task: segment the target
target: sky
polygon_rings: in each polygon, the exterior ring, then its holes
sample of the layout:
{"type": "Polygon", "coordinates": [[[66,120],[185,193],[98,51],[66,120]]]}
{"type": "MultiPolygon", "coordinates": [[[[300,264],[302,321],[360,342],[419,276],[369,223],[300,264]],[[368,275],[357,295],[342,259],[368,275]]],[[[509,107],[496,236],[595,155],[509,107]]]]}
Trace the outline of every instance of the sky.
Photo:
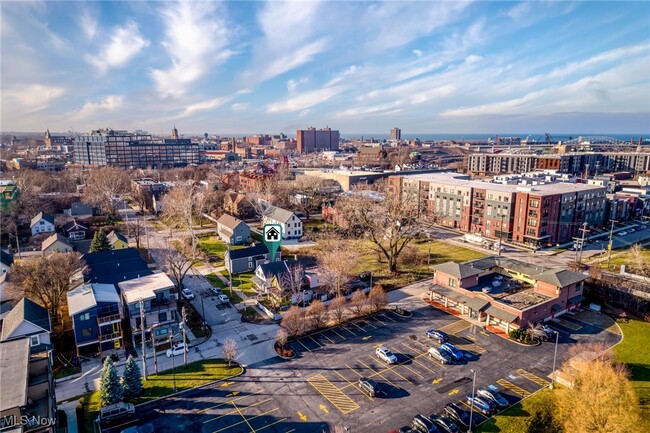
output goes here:
{"type": "Polygon", "coordinates": [[[650,3],[645,1],[514,2],[462,1],[422,2],[386,1],[150,2],[1,1],[0,6],[0,86],[1,98],[0,131],[87,131],[100,128],[139,129],[168,134],[175,124],[181,134],[286,133],[292,137],[297,129],[328,126],[346,133],[386,133],[396,125],[405,133],[532,133],[537,132],[650,133],[650,3]]]}

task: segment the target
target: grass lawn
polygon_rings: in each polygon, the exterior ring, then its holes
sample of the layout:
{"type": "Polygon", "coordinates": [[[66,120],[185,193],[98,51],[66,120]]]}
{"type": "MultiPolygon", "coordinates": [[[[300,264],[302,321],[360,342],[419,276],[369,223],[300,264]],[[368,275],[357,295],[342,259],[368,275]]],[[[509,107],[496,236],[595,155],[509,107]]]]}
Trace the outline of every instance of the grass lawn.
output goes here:
{"type": "Polygon", "coordinates": [[[650,351],[646,349],[650,338],[650,323],[635,319],[631,317],[628,321],[617,321],[623,332],[624,338],[622,342],[614,348],[617,361],[626,363],[630,369],[632,385],[639,397],[643,419],[650,421],[650,351]]]}
{"type": "MultiPolygon", "coordinates": [[[[233,286],[241,291],[248,296],[254,296],[258,293],[254,289],[255,284],[252,282],[253,272],[246,272],[248,273],[233,274],[232,279],[233,286]]],[[[220,273],[227,279],[229,279],[229,275],[228,271],[224,269],[220,273]]]]}
{"type": "MultiPolygon", "coordinates": [[[[207,237],[199,238],[199,248],[203,251],[208,255],[213,255],[218,257],[222,262],[228,247],[216,236],[211,236],[207,237]]],[[[235,245],[230,247],[233,249],[239,249],[244,248],[247,246],[239,245],[235,245]]]]}
{"type": "MultiPolygon", "coordinates": [[[[621,265],[626,265],[627,270],[629,271],[630,264],[633,262],[631,254],[627,251],[617,253],[613,253],[611,259],[609,270],[613,272],[619,272],[621,265]]],[[[645,262],[650,262],[650,249],[646,248],[643,251],[643,258],[645,262]]],[[[607,269],[607,261],[603,261],[601,265],[603,269],[607,269]]]]}
{"type": "Polygon", "coordinates": [[[521,433],[527,431],[531,416],[534,412],[534,408],[536,408],[544,398],[544,393],[553,392],[548,389],[544,389],[519,403],[507,409],[498,415],[490,419],[473,431],[483,433],[491,433],[495,432],[506,433],[521,433]]]}
{"type": "Polygon", "coordinates": [[[242,299],[235,293],[225,284],[221,280],[216,274],[212,273],[205,276],[210,282],[214,286],[220,288],[223,292],[229,299],[232,304],[236,304],[242,302],[242,299]]]}
{"type": "MultiPolygon", "coordinates": [[[[179,367],[175,368],[176,386],[178,391],[182,391],[200,386],[241,373],[242,368],[238,366],[232,367],[228,367],[226,361],[210,359],[212,360],[203,360],[188,364],[187,368],[179,367]]],[[[150,375],[146,381],[143,381],[144,388],[142,396],[131,402],[135,404],[144,403],[151,400],[168,395],[173,393],[173,378],[172,371],[170,370],[157,375],[150,375]]],[[[100,395],[99,391],[95,391],[82,396],[86,409],[86,424],[88,433],[93,431],[93,420],[96,419],[100,408],[100,395]]]]}
{"type": "Polygon", "coordinates": [[[147,262],[147,264],[155,264],[156,262],[148,255],[147,250],[146,248],[142,247],[138,249],[140,250],[139,251],[141,258],[147,262]]]}
{"type": "Polygon", "coordinates": [[[54,377],[55,379],[59,379],[65,377],[79,373],[81,373],[81,368],[77,367],[71,366],[63,368],[59,369],[54,372],[54,377]]]}

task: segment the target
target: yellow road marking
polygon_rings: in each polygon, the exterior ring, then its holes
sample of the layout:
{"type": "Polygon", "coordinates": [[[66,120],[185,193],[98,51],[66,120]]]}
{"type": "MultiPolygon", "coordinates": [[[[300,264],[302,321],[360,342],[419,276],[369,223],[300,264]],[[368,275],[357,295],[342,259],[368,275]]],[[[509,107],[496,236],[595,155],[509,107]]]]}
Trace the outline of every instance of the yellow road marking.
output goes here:
{"type": "Polygon", "coordinates": [[[235,391],[227,395],[225,396],[227,397],[231,397],[235,396],[239,394],[239,391],[235,391]]]}
{"type": "Polygon", "coordinates": [[[365,397],[372,401],[373,401],[373,398],[367,395],[365,391],[364,391],[359,387],[357,383],[351,381],[337,371],[333,369],[334,373],[335,373],[348,383],[348,385],[345,385],[339,389],[343,390],[349,387],[353,387],[360,390],[365,397]]]}
{"type": "Polygon", "coordinates": [[[346,340],[346,338],[337,332],[332,328],[333,329],[329,329],[337,335],[344,340],[346,340]]]}
{"type": "Polygon", "coordinates": [[[516,385],[504,379],[500,379],[496,381],[499,385],[500,385],[515,393],[524,398],[529,396],[533,393],[531,393],[516,385]]]}
{"type": "MultiPolygon", "coordinates": [[[[232,411],[228,412],[212,418],[203,422],[205,424],[233,414],[237,413],[237,409],[232,411]]],[[[273,400],[272,398],[269,398],[262,400],[252,404],[248,405],[247,408],[249,408],[257,406],[269,401],[273,400]]],[[[235,406],[234,402],[232,405],[235,406]]]]}
{"type": "Polygon", "coordinates": [[[329,411],[325,405],[321,404],[319,406],[321,410],[327,414],[329,413],[329,411]]]}
{"type": "Polygon", "coordinates": [[[529,380],[543,387],[544,387],[550,384],[550,381],[544,379],[538,376],[523,369],[517,369],[516,373],[529,380]]]}
{"type": "Polygon", "coordinates": [[[307,379],[307,381],[312,387],[335,407],[344,414],[347,414],[359,408],[360,406],[331,382],[321,374],[318,374],[307,379]]]}
{"type": "Polygon", "coordinates": [[[459,393],[459,389],[455,389],[451,390],[448,394],[449,395],[454,395],[459,393]]]}
{"type": "Polygon", "coordinates": [[[481,335],[488,336],[489,338],[490,334],[482,330],[479,330],[479,333],[483,334],[481,335]]]}
{"type": "Polygon", "coordinates": [[[346,364],[345,365],[345,366],[358,376],[361,378],[361,377],[365,377],[359,373],[354,369],[346,364]]]}
{"type": "Polygon", "coordinates": [[[471,339],[469,340],[477,341],[477,338],[471,335],[467,335],[466,338],[471,339]]]}
{"type": "Polygon", "coordinates": [[[297,413],[299,417],[302,421],[307,421],[307,419],[306,415],[302,414],[301,412],[297,412],[297,413]]]}
{"type": "Polygon", "coordinates": [[[469,328],[472,326],[469,322],[462,320],[457,320],[457,321],[439,328],[439,330],[443,331],[448,334],[457,334],[457,333],[469,328]]]}
{"type": "Polygon", "coordinates": [[[560,318],[555,318],[551,320],[554,321],[558,324],[566,328],[576,331],[582,328],[582,326],[567,321],[560,318]]]}
{"type": "MultiPolygon", "coordinates": [[[[281,422],[287,421],[288,417],[283,417],[285,418],[282,418],[273,422],[262,427],[255,431],[258,433],[268,427],[270,427],[281,422]]],[[[284,433],[290,433],[296,430],[294,429],[292,429],[284,433]]]]}
{"type": "Polygon", "coordinates": [[[415,358],[412,360],[419,365],[423,368],[424,368],[431,373],[435,375],[436,373],[436,371],[428,367],[423,363],[419,361],[415,358]]]}
{"type": "Polygon", "coordinates": [[[286,433],[292,433],[296,430],[294,429],[292,429],[285,432],[286,433]]]}
{"type": "Polygon", "coordinates": [[[309,338],[318,345],[319,349],[320,348],[324,347],[316,340],[310,336],[307,337],[309,338]]]}
{"type": "Polygon", "coordinates": [[[311,350],[298,339],[299,340],[294,340],[304,347],[307,351],[312,352],[311,350]]]}
{"type": "MultiPolygon", "coordinates": [[[[249,422],[244,415],[239,409],[236,404],[233,404],[233,405],[239,414],[243,419],[250,429],[252,433],[255,433],[255,431],[249,422]]],[[[229,426],[232,427],[232,426],[233,425],[229,426]]]]}
{"type": "Polygon", "coordinates": [[[438,378],[433,380],[432,379],[432,384],[436,384],[440,383],[443,379],[444,378],[438,378]]]}
{"type": "MultiPolygon", "coordinates": [[[[411,362],[415,361],[415,356],[411,359],[407,359],[407,361],[404,361],[404,363],[399,363],[399,365],[400,365],[407,369],[421,378],[424,378],[424,376],[418,372],[417,372],[406,365],[404,364],[409,360],[413,361],[411,362]]],[[[390,349],[394,352],[398,352],[393,348],[391,347],[390,349]]]]}
{"type": "Polygon", "coordinates": [[[222,387],[226,387],[235,383],[236,382],[225,382],[220,385],[222,387]]]}
{"type": "Polygon", "coordinates": [[[230,404],[236,401],[237,401],[260,394],[263,391],[256,391],[256,392],[242,396],[232,400],[220,403],[216,405],[197,411],[196,413],[200,413],[226,405],[230,404]]]}
{"type": "Polygon", "coordinates": [[[367,336],[361,337],[363,338],[361,339],[365,341],[371,338],[373,336],[369,335],[367,336]]]}
{"type": "MultiPolygon", "coordinates": [[[[397,385],[385,376],[382,374],[390,370],[389,368],[386,368],[380,371],[377,371],[368,365],[363,362],[364,361],[356,360],[363,365],[368,369],[373,372],[373,374],[367,377],[369,378],[376,377],[374,376],[379,376],[386,381],[392,385],[398,388],[399,388],[397,385]]],[[[407,380],[407,382],[409,382],[410,383],[411,382],[407,380]]],[[[371,359],[373,358],[369,356],[371,359]]]]}

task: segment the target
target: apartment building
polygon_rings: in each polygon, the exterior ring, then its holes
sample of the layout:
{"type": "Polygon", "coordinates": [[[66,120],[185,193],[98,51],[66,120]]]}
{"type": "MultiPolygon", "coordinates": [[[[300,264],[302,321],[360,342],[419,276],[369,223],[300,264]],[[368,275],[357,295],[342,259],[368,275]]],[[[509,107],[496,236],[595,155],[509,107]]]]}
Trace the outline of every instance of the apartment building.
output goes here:
{"type": "Polygon", "coordinates": [[[338,130],[333,130],[328,127],[318,130],[310,126],[307,130],[297,130],[297,149],[298,153],[302,154],[326,150],[339,150],[339,141],[340,135],[338,130]]]}

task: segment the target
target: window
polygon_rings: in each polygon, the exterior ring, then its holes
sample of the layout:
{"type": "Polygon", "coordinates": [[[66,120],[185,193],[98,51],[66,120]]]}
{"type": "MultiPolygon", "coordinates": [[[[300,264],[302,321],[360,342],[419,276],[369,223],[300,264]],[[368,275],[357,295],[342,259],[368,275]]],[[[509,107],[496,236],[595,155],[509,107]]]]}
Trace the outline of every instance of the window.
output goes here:
{"type": "Polygon", "coordinates": [[[158,316],[159,322],[166,322],[167,320],[167,312],[160,312],[158,316]]]}
{"type": "Polygon", "coordinates": [[[93,335],[93,333],[92,328],[83,328],[81,332],[82,336],[85,337],[89,337],[93,335]]]}
{"type": "Polygon", "coordinates": [[[456,279],[454,278],[449,278],[449,286],[452,287],[456,287],[456,279]]]}
{"type": "Polygon", "coordinates": [[[79,317],[79,320],[82,321],[86,321],[90,319],[90,316],[88,312],[83,314],[82,313],[79,317]]]}
{"type": "Polygon", "coordinates": [[[530,207],[534,207],[535,208],[539,207],[539,200],[531,200],[530,203],[530,207]]]}
{"type": "Polygon", "coordinates": [[[30,337],[30,346],[36,346],[40,344],[40,340],[38,335],[35,335],[30,337]]]}

